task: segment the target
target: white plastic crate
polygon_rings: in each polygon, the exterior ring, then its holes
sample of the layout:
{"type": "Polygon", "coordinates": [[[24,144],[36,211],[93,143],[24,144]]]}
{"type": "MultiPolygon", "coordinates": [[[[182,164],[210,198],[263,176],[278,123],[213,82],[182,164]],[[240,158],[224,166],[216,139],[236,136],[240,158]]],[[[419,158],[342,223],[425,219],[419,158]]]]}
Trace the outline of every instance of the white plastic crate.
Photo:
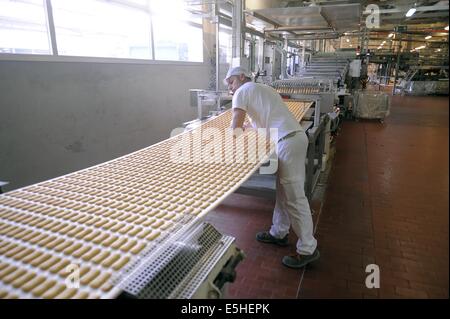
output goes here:
{"type": "Polygon", "coordinates": [[[354,100],[353,115],[355,118],[368,119],[378,119],[382,120],[390,114],[390,97],[386,93],[380,92],[367,92],[357,91],[354,96],[354,100]]]}

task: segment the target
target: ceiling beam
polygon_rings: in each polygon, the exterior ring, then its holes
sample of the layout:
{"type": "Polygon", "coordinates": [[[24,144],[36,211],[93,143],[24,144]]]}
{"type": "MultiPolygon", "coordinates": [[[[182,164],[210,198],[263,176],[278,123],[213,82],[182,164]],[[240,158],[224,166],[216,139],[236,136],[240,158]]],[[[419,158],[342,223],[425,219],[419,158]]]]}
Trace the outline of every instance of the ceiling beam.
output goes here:
{"type": "MultiPolygon", "coordinates": [[[[416,12],[437,11],[447,11],[448,14],[449,6],[447,5],[448,6],[442,5],[434,5],[432,6],[426,6],[416,7],[416,12]]],[[[411,10],[411,6],[398,6],[398,7],[391,9],[380,9],[379,12],[381,14],[393,14],[397,13],[406,14],[406,13],[410,8],[411,10]]],[[[368,15],[372,12],[368,11],[364,11],[362,15],[368,15]]]]}
{"type": "MultiPolygon", "coordinates": [[[[409,38],[402,38],[401,41],[404,42],[404,41],[409,42],[414,42],[433,43],[445,43],[445,41],[435,40],[426,40],[423,38],[419,39],[409,38]]],[[[370,37],[369,40],[372,41],[386,41],[386,38],[370,37]]],[[[400,39],[394,39],[391,41],[395,42],[400,41],[400,39]]]]}
{"type": "MultiPolygon", "coordinates": [[[[244,10],[244,13],[247,14],[248,14],[262,21],[272,25],[276,28],[281,27],[281,25],[274,21],[260,14],[250,10],[244,10]]],[[[293,32],[288,31],[291,33],[293,32]]]]}
{"type": "MultiPolygon", "coordinates": [[[[446,12],[425,12],[419,15],[414,15],[408,19],[404,19],[407,21],[419,19],[430,18],[442,17],[443,18],[448,18],[449,14],[448,11],[446,12]]],[[[382,20],[385,20],[400,19],[404,17],[404,15],[388,16],[383,15],[379,18],[382,20]]]]}
{"type": "Polygon", "coordinates": [[[248,14],[258,19],[274,26],[275,27],[280,27],[281,25],[270,19],[260,14],[250,10],[244,10],[244,13],[247,14],[248,14]]]}
{"type": "Polygon", "coordinates": [[[332,22],[323,11],[324,10],[320,10],[319,12],[322,17],[327,23],[330,28],[334,31],[336,31],[336,27],[334,26],[332,22]]]}
{"type": "Polygon", "coordinates": [[[314,40],[331,39],[338,39],[339,37],[340,36],[336,34],[334,35],[325,35],[321,36],[319,35],[309,36],[305,36],[289,37],[286,39],[291,40],[314,40]]]}
{"type": "Polygon", "coordinates": [[[306,31],[310,30],[319,31],[324,31],[326,30],[333,31],[330,27],[314,26],[288,26],[288,27],[268,28],[267,28],[263,31],[268,32],[288,31],[306,31]]]}

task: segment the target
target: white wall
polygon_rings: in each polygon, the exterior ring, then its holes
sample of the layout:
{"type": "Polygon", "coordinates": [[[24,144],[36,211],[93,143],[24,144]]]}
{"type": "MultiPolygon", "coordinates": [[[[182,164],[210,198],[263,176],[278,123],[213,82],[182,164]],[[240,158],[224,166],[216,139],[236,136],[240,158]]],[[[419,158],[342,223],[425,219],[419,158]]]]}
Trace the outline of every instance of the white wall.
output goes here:
{"type": "Polygon", "coordinates": [[[58,176],[106,161],[142,148],[169,137],[170,131],[184,122],[196,118],[196,109],[190,107],[189,88],[208,88],[209,84],[210,67],[206,64],[124,64],[83,62],[0,61],[0,179],[12,183],[3,190],[10,190],[58,176]]]}

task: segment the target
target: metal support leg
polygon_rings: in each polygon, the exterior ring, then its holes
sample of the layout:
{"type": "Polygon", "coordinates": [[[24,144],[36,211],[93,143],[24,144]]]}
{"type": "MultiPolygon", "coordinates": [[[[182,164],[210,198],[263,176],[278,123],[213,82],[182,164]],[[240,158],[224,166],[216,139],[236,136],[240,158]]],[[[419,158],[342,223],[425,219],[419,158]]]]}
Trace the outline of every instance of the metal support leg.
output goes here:
{"type": "Polygon", "coordinates": [[[10,182],[0,181],[0,194],[4,194],[3,193],[2,187],[8,185],[9,183],[10,182]]]}
{"type": "Polygon", "coordinates": [[[305,194],[308,199],[311,200],[316,185],[319,178],[322,166],[322,157],[324,152],[326,131],[325,133],[326,116],[320,122],[318,127],[313,127],[307,132],[308,140],[309,140],[307,154],[307,163],[305,169],[306,176],[305,181],[305,194]],[[317,166],[315,162],[317,158],[317,166]]]}
{"type": "Polygon", "coordinates": [[[314,127],[318,127],[320,122],[320,97],[318,97],[315,101],[314,121],[314,127]]]}
{"type": "Polygon", "coordinates": [[[306,173],[305,183],[304,187],[305,191],[305,195],[310,201],[312,197],[312,189],[314,177],[314,168],[315,146],[315,139],[314,134],[308,134],[308,140],[309,140],[307,152],[307,161],[305,169],[306,173]]]}

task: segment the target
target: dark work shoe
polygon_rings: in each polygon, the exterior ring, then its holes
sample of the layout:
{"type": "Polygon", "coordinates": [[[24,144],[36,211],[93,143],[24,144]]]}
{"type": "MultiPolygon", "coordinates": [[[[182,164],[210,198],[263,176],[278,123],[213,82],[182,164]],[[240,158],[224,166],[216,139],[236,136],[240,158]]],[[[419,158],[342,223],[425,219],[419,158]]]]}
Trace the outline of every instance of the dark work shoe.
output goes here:
{"type": "Polygon", "coordinates": [[[256,238],[259,241],[264,243],[268,243],[275,244],[281,246],[287,246],[288,244],[288,235],[281,239],[279,239],[271,235],[268,231],[263,231],[265,232],[261,232],[257,233],[256,238]]]}
{"type": "Polygon", "coordinates": [[[283,265],[284,265],[290,268],[302,268],[308,264],[319,259],[320,258],[320,254],[318,249],[316,249],[312,255],[302,255],[298,254],[291,256],[284,256],[282,260],[283,265]]]}

